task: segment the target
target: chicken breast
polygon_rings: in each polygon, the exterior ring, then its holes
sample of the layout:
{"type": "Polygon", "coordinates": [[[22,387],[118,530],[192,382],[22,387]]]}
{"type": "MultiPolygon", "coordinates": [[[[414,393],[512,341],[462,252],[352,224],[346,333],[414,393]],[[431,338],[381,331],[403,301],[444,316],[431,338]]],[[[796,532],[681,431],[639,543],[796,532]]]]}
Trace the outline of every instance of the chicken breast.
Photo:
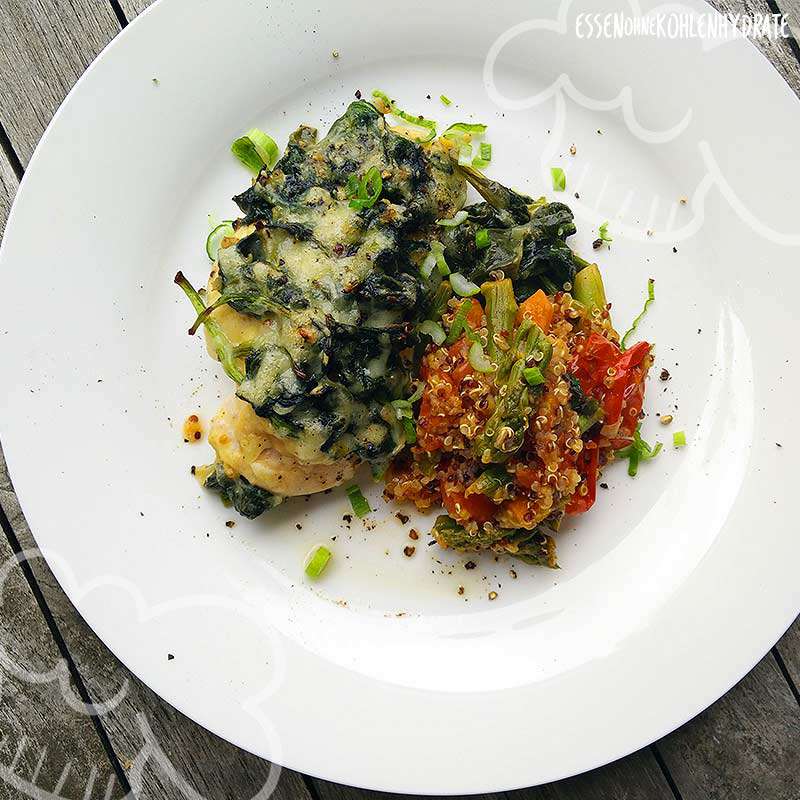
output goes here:
{"type": "Polygon", "coordinates": [[[351,478],[354,472],[354,461],[350,459],[323,460],[313,464],[300,459],[291,439],[278,437],[269,422],[255,413],[251,405],[235,396],[230,396],[212,419],[209,440],[229,478],[243,477],[251,484],[280,496],[294,496],[310,494],[334,487],[351,478]]]}

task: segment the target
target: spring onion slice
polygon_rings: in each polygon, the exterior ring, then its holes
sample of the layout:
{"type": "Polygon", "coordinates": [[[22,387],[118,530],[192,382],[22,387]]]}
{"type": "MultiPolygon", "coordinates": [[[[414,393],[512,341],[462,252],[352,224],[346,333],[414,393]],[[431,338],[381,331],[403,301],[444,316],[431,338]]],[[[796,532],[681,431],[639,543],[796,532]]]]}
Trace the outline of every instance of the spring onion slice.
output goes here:
{"type": "Polygon", "coordinates": [[[677,448],[680,447],[686,446],[687,442],[686,435],[684,431],[673,432],[673,446],[677,448]]]}
{"type": "Polygon", "coordinates": [[[566,187],[566,177],[564,171],[559,167],[552,167],[551,172],[552,185],[554,191],[564,191],[566,187]]]}
{"type": "Polygon", "coordinates": [[[442,103],[446,106],[450,106],[452,104],[452,100],[445,95],[444,94],[440,94],[440,99],[442,103]]]}
{"type": "MultiPolygon", "coordinates": [[[[238,384],[244,380],[245,376],[238,368],[233,346],[215,319],[205,318],[204,324],[214,346],[217,357],[228,376],[238,384]]],[[[202,314],[206,309],[204,300],[180,271],[176,275],[174,281],[183,291],[189,299],[198,315],[202,314]]]]}
{"type": "Polygon", "coordinates": [[[347,188],[347,193],[350,198],[349,206],[359,211],[373,206],[380,196],[382,189],[382,178],[379,170],[375,167],[371,167],[361,179],[352,174],[348,177],[347,188]]]}
{"type": "Polygon", "coordinates": [[[236,139],[231,146],[231,151],[243,165],[256,175],[266,166],[271,169],[278,160],[279,154],[278,148],[274,140],[262,131],[255,128],[249,131],[243,136],[236,139]]]}
{"type": "Polygon", "coordinates": [[[442,243],[437,241],[432,241],[430,247],[431,254],[435,257],[437,269],[442,277],[445,277],[450,274],[450,269],[444,257],[444,247],[442,243]]]}
{"type": "Polygon", "coordinates": [[[653,459],[659,454],[662,448],[662,444],[658,442],[652,447],[641,438],[640,431],[641,425],[638,425],[633,436],[633,442],[629,445],[617,451],[615,455],[620,458],[628,458],[629,462],[628,467],[628,472],[629,476],[634,477],[637,473],[640,461],[653,459]]]}
{"type": "Polygon", "coordinates": [[[447,128],[443,135],[445,136],[458,134],[483,135],[486,131],[488,127],[484,124],[475,123],[473,124],[460,122],[453,124],[447,128]]]}
{"type": "Polygon", "coordinates": [[[649,277],[647,287],[647,297],[642,310],[638,316],[634,319],[630,328],[625,333],[622,338],[620,346],[622,350],[625,350],[627,346],[627,340],[635,331],[639,323],[645,316],[650,306],[655,301],[654,288],[654,279],[650,278],[649,277]]]}
{"type": "Polygon", "coordinates": [[[359,517],[363,517],[372,511],[371,507],[359,488],[355,483],[346,488],[346,493],[353,509],[354,513],[359,517]]]}
{"type": "Polygon", "coordinates": [[[424,278],[429,278],[436,266],[436,257],[433,253],[429,253],[424,260],[420,268],[420,272],[424,278]]]}
{"type": "Polygon", "coordinates": [[[472,146],[469,144],[461,144],[459,147],[458,164],[462,166],[467,166],[471,165],[472,159],[472,146]]]}
{"type": "Polygon", "coordinates": [[[531,386],[537,386],[545,383],[545,378],[540,368],[538,367],[530,367],[523,370],[523,376],[528,384],[531,386]]]}
{"type": "Polygon", "coordinates": [[[221,241],[225,237],[234,235],[234,231],[231,220],[225,220],[214,228],[209,234],[206,241],[206,252],[208,256],[212,261],[216,260],[221,241]]]}
{"type": "Polygon", "coordinates": [[[472,161],[472,166],[478,169],[482,169],[490,164],[492,156],[492,145],[487,142],[481,142],[479,146],[479,154],[472,161]]]}
{"type": "Polygon", "coordinates": [[[245,135],[250,139],[263,162],[269,169],[273,168],[279,157],[279,150],[277,145],[271,137],[259,129],[253,128],[245,135]]]}
{"type": "Polygon", "coordinates": [[[483,249],[489,246],[490,242],[490,235],[488,229],[482,228],[475,231],[475,244],[478,249],[483,249]]]}
{"type": "Polygon", "coordinates": [[[486,355],[481,345],[480,341],[473,341],[468,352],[468,360],[472,367],[479,372],[485,373],[490,372],[494,368],[492,362],[486,355]]]}
{"type": "Polygon", "coordinates": [[[609,243],[613,241],[613,239],[608,233],[608,221],[604,221],[598,228],[599,238],[604,242],[609,243]]]}
{"type": "Polygon", "coordinates": [[[437,219],[436,224],[443,227],[447,227],[451,228],[456,227],[468,219],[468,212],[462,209],[457,212],[451,219],[437,219]]]}
{"type": "Polygon", "coordinates": [[[319,577],[325,569],[332,556],[331,551],[324,546],[320,545],[312,550],[307,556],[304,570],[306,575],[311,578],[315,579],[319,577]]]}
{"type": "Polygon", "coordinates": [[[462,297],[472,297],[480,292],[480,287],[476,284],[470,281],[460,273],[451,273],[449,277],[454,293],[462,297]]]}
{"type": "Polygon", "coordinates": [[[437,123],[432,120],[426,119],[418,115],[411,114],[401,109],[383,92],[377,89],[372,91],[372,96],[381,101],[390,114],[403,120],[413,126],[427,130],[429,135],[424,141],[429,141],[435,137],[437,123]]]}
{"type": "Polygon", "coordinates": [[[441,324],[432,320],[425,320],[420,324],[419,329],[420,333],[424,334],[430,337],[436,345],[442,345],[446,338],[446,334],[441,324]]]}

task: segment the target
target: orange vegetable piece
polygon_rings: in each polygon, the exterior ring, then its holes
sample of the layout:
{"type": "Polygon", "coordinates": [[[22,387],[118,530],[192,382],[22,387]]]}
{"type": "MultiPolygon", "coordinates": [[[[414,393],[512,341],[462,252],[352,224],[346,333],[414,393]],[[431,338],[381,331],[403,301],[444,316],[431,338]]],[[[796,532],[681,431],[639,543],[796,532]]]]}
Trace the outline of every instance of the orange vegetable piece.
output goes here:
{"type": "Polygon", "coordinates": [[[466,320],[473,329],[481,327],[481,325],[483,314],[483,309],[480,303],[473,298],[471,301],[472,304],[466,316],[466,320]]]}
{"type": "Polygon", "coordinates": [[[493,517],[497,508],[491,500],[483,495],[473,494],[467,497],[461,492],[452,490],[448,492],[442,488],[442,503],[450,516],[459,521],[463,522],[471,519],[479,523],[487,522],[493,517]]]}
{"type": "Polygon", "coordinates": [[[546,333],[549,329],[553,316],[554,311],[552,303],[541,288],[519,306],[515,321],[518,326],[527,316],[546,333]]]}
{"type": "Polygon", "coordinates": [[[531,529],[536,526],[530,521],[526,519],[526,515],[531,513],[531,500],[524,496],[518,496],[503,503],[502,510],[504,521],[507,520],[517,527],[527,529],[531,529]]]}

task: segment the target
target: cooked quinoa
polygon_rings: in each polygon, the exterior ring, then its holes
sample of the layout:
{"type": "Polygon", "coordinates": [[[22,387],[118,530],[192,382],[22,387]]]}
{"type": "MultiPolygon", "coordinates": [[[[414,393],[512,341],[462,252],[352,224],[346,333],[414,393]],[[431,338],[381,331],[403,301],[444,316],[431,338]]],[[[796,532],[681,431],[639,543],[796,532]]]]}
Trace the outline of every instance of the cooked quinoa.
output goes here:
{"type": "MultiPolygon", "coordinates": [[[[422,358],[420,376],[424,383],[416,426],[417,442],[399,454],[387,477],[385,495],[398,501],[412,501],[420,510],[442,505],[448,514],[439,518],[431,531],[439,545],[465,551],[487,549],[521,555],[525,560],[555,566],[555,543],[547,531],[556,531],[565,513],[581,513],[593,504],[598,470],[614,458],[614,451],[628,442],[636,429],[641,409],[641,384],[652,360],[648,345],[635,369],[619,418],[604,426],[600,409],[604,398],[612,392],[619,377],[614,366],[607,366],[597,386],[581,386],[580,373],[585,356],[600,343],[611,353],[619,353],[619,338],[611,323],[607,307],[589,309],[564,290],[548,296],[539,291],[531,313],[524,302],[515,312],[513,326],[507,331],[492,331],[487,315],[488,303],[452,298],[441,321],[450,333],[461,305],[469,302],[465,331],[452,344],[429,345],[422,358]],[[492,336],[495,355],[485,373],[474,367],[468,355],[473,341],[479,341],[482,349],[489,350],[492,336]],[[532,386],[519,373],[535,367],[532,386]],[[531,337],[524,331],[537,330],[534,347],[526,347],[531,337]]],[[[510,279],[501,279],[481,286],[487,299],[510,279]]]]}

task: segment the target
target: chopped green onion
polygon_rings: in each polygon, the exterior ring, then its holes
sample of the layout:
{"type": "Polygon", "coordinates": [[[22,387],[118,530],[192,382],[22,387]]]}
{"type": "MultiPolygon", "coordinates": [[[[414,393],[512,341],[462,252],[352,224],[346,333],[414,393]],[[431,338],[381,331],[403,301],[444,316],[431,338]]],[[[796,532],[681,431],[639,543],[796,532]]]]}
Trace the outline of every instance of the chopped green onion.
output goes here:
{"type": "Polygon", "coordinates": [[[673,432],[673,446],[677,448],[685,446],[687,444],[686,435],[684,431],[673,432]]]}
{"type": "Polygon", "coordinates": [[[492,371],[493,365],[491,361],[486,355],[479,340],[473,342],[470,347],[468,354],[469,362],[473,368],[479,372],[486,373],[492,371]]]}
{"type": "Polygon", "coordinates": [[[467,324],[466,319],[469,311],[472,307],[472,301],[466,299],[460,305],[454,316],[452,325],[445,341],[445,345],[451,345],[457,340],[463,331],[467,324]]]}
{"type": "Polygon", "coordinates": [[[446,338],[446,334],[441,324],[432,320],[425,320],[420,324],[419,329],[420,332],[430,337],[436,345],[442,345],[446,338]]]}
{"type": "Polygon", "coordinates": [[[564,191],[566,187],[566,177],[564,171],[559,167],[552,167],[551,172],[552,185],[554,191],[564,191]]]}
{"type": "Polygon", "coordinates": [[[382,101],[385,106],[389,109],[389,113],[405,121],[414,126],[428,130],[428,136],[424,141],[429,141],[435,137],[436,133],[436,121],[426,119],[421,116],[411,114],[399,108],[384,92],[377,90],[373,90],[372,96],[382,101]]]}
{"type": "Polygon", "coordinates": [[[430,251],[435,257],[437,269],[442,277],[445,277],[450,274],[450,270],[444,257],[444,247],[442,243],[438,241],[432,241],[430,245],[430,251]]]}
{"type": "Polygon", "coordinates": [[[608,221],[604,221],[598,228],[599,236],[600,240],[607,243],[612,242],[613,238],[608,235],[608,221]]]}
{"type": "Polygon", "coordinates": [[[416,429],[413,418],[409,417],[404,417],[402,421],[405,436],[407,444],[413,444],[417,441],[416,429]]]}
{"type": "Polygon", "coordinates": [[[654,279],[648,278],[647,293],[648,295],[641,312],[633,321],[632,325],[625,333],[622,338],[620,346],[622,350],[626,349],[628,337],[632,335],[640,322],[646,314],[650,306],[655,299],[654,292],[654,279]]]}
{"type": "Polygon", "coordinates": [[[472,166],[478,169],[482,169],[490,164],[492,156],[492,144],[485,142],[481,142],[479,146],[479,155],[475,156],[472,161],[472,166]]]}
{"type": "Polygon", "coordinates": [[[447,128],[443,135],[445,136],[452,135],[456,133],[463,134],[467,133],[470,134],[479,135],[484,134],[487,128],[486,124],[473,123],[475,124],[459,122],[453,124],[447,128]]]}
{"type": "Polygon", "coordinates": [[[361,179],[351,174],[348,179],[347,188],[347,194],[351,199],[349,205],[352,208],[360,211],[372,207],[378,199],[382,190],[382,178],[379,170],[375,167],[371,167],[361,179]]]}
{"type": "Polygon", "coordinates": [[[436,266],[436,256],[432,253],[428,253],[420,268],[421,273],[424,278],[429,278],[436,266]]]}
{"type": "Polygon", "coordinates": [[[206,241],[206,251],[208,256],[212,261],[216,260],[221,241],[225,237],[234,235],[234,230],[232,226],[232,221],[226,220],[214,228],[209,234],[206,241]]]}
{"type": "Polygon", "coordinates": [[[662,448],[662,444],[658,442],[652,447],[641,438],[640,431],[641,425],[639,424],[634,432],[632,443],[624,448],[616,451],[615,455],[620,458],[628,458],[629,462],[628,469],[629,476],[634,477],[637,473],[640,461],[653,459],[659,454],[662,448]]]}
{"type": "Polygon", "coordinates": [[[440,98],[441,102],[446,106],[450,106],[452,104],[452,100],[445,95],[441,93],[440,98]]]}
{"type": "Polygon", "coordinates": [[[436,224],[443,227],[456,227],[468,219],[468,212],[462,209],[457,212],[451,219],[437,219],[436,224]]]}
{"type": "Polygon", "coordinates": [[[255,128],[249,131],[243,136],[235,140],[231,146],[232,153],[238,158],[240,162],[256,175],[266,166],[271,170],[279,158],[279,150],[273,139],[259,129],[255,128]]]}
{"type": "Polygon", "coordinates": [[[372,511],[371,507],[359,488],[355,483],[346,488],[346,493],[351,504],[353,511],[359,517],[363,517],[372,511]]]}
{"type": "Polygon", "coordinates": [[[538,367],[531,367],[523,369],[523,376],[528,384],[531,386],[537,386],[545,383],[545,378],[540,368],[538,367]]]}
{"type": "MultiPolygon", "coordinates": [[[[244,380],[245,376],[238,367],[236,363],[236,357],[233,346],[216,320],[206,317],[203,321],[216,353],[218,359],[227,375],[235,382],[239,384],[244,380]]],[[[189,299],[198,315],[206,311],[206,306],[203,299],[180,271],[175,276],[174,281],[183,291],[189,299]]]]}
{"type": "Polygon", "coordinates": [[[462,166],[470,166],[472,159],[472,145],[468,144],[461,144],[459,148],[458,160],[458,164],[462,166]]]}
{"type": "Polygon", "coordinates": [[[304,570],[307,576],[314,579],[318,578],[325,569],[332,556],[331,551],[324,546],[320,545],[312,550],[307,556],[304,570]]]}
{"type": "Polygon", "coordinates": [[[488,229],[481,228],[476,230],[475,235],[475,244],[478,249],[483,249],[489,246],[490,242],[490,235],[488,229]]]}
{"type": "Polygon", "coordinates": [[[451,273],[449,279],[454,292],[461,297],[472,297],[480,292],[480,287],[474,283],[470,281],[460,273],[451,273]]]}

